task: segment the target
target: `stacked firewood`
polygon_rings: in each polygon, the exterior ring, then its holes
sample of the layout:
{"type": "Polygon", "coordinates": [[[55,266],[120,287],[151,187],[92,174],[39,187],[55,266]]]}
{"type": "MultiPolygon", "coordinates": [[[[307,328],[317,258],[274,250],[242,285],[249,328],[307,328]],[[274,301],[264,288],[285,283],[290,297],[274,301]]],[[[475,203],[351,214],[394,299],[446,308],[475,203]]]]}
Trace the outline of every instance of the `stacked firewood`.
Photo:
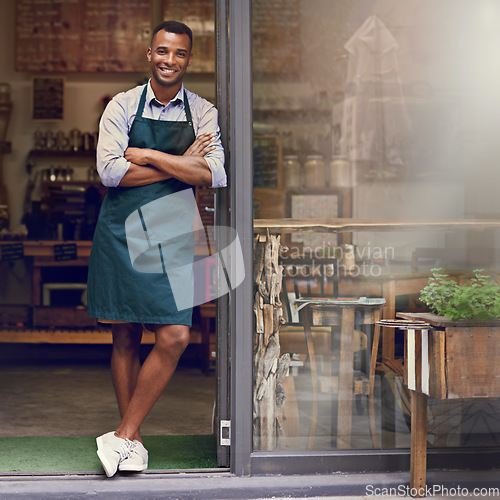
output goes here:
{"type": "Polygon", "coordinates": [[[284,323],[282,306],[280,296],[282,286],[283,268],[279,263],[280,237],[268,234],[256,236],[254,243],[254,273],[255,295],[254,305],[255,321],[254,348],[254,395],[253,424],[254,450],[272,450],[277,448],[278,438],[282,431],[278,422],[281,416],[285,395],[283,388],[283,382],[290,366],[290,355],[287,353],[280,356],[279,330],[280,324],[284,323]]]}

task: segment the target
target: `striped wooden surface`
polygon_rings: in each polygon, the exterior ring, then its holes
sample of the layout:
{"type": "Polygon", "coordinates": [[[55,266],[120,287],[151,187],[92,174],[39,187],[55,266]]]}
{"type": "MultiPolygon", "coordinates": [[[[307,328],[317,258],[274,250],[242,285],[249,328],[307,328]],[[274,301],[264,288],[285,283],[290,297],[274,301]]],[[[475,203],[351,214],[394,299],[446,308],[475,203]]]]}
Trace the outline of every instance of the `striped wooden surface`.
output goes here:
{"type": "MultiPolygon", "coordinates": [[[[0,328],[0,343],[38,343],[61,344],[112,344],[112,339],[111,330],[99,329],[62,329],[0,328]]],[[[190,333],[190,344],[198,344],[202,343],[202,338],[201,331],[197,328],[191,328],[190,333]]],[[[143,335],[142,344],[154,344],[155,338],[154,333],[149,331],[145,330],[143,335]]]]}
{"type": "Polygon", "coordinates": [[[266,234],[268,230],[271,234],[301,232],[307,231],[340,233],[354,231],[439,231],[455,229],[477,229],[500,228],[500,220],[482,220],[478,219],[460,220],[430,220],[408,219],[388,219],[376,218],[372,219],[350,218],[303,219],[282,218],[284,219],[254,219],[254,234],[266,234]]]}

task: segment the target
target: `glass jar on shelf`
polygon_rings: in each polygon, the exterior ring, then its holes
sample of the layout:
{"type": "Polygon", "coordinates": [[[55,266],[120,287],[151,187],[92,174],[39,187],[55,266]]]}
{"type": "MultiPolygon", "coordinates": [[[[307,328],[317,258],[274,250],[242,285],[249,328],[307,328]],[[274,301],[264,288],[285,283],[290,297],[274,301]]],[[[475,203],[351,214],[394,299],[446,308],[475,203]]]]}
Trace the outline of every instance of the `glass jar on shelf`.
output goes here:
{"type": "Polygon", "coordinates": [[[322,155],[318,154],[308,154],[304,165],[305,183],[305,188],[325,188],[325,165],[324,160],[322,155]]]}
{"type": "Polygon", "coordinates": [[[302,184],[301,173],[301,164],[299,160],[299,156],[295,154],[291,154],[283,156],[283,162],[284,184],[286,188],[292,188],[290,189],[300,188],[302,184]]]}
{"type": "Polygon", "coordinates": [[[351,166],[349,161],[346,157],[340,156],[332,156],[329,166],[329,187],[352,187],[352,181],[351,166]]]}

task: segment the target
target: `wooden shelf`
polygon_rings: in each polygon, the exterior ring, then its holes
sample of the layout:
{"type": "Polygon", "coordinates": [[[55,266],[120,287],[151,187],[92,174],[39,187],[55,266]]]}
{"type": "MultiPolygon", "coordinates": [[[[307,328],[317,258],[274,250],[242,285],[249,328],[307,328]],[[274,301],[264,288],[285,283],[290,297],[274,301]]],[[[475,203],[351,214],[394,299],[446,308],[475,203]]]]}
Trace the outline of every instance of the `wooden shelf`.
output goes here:
{"type": "Polygon", "coordinates": [[[310,123],[318,121],[322,123],[331,123],[332,117],[332,109],[299,109],[295,110],[283,109],[253,109],[253,117],[255,121],[272,119],[276,121],[291,121],[299,123],[310,123]]]}
{"type": "Polygon", "coordinates": [[[62,158],[68,158],[72,159],[83,158],[95,158],[96,154],[96,150],[81,151],[63,150],[65,151],[57,150],[31,150],[28,155],[27,163],[29,164],[31,160],[39,159],[62,158]]]}
{"type": "Polygon", "coordinates": [[[63,329],[36,329],[4,328],[0,330],[0,343],[39,343],[62,344],[82,344],[112,344],[112,339],[111,331],[103,331],[96,329],[81,329],[77,330],[63,329]]]}
{"type": "MultiPolygon", "coordinates": [[[[37,343],[60,344],[112,344],[112,336],[111,329],[90,328],[84,329],[74,329],[22,328],[5,328],[0,328],[0,343],[37,343]]],[[[202,332],[199,328],[193,327],[190,331],[190,344],[203,344],[202,332]]],[[[155,344],[155,333],[145,330],[143,334],[142,344],[155,344]]]]}

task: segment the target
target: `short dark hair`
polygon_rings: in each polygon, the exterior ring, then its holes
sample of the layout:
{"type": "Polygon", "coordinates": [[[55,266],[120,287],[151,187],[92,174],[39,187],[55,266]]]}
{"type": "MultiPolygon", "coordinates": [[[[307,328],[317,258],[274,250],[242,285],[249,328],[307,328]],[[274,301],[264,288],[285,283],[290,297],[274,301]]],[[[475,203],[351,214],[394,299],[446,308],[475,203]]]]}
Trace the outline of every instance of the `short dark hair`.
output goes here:
{"type": "Polygon", "coordinates": [[[191,49],[193,44],[193,39],[192,30],[185,24],[181,22],[170,20],[164,21],[158,25],[154,28],[151,40],[151,44],[152,44],[155,36],[159,31],[163,30],[170,33],[181,34],[187,34],[190,40],[191,49]]]}

